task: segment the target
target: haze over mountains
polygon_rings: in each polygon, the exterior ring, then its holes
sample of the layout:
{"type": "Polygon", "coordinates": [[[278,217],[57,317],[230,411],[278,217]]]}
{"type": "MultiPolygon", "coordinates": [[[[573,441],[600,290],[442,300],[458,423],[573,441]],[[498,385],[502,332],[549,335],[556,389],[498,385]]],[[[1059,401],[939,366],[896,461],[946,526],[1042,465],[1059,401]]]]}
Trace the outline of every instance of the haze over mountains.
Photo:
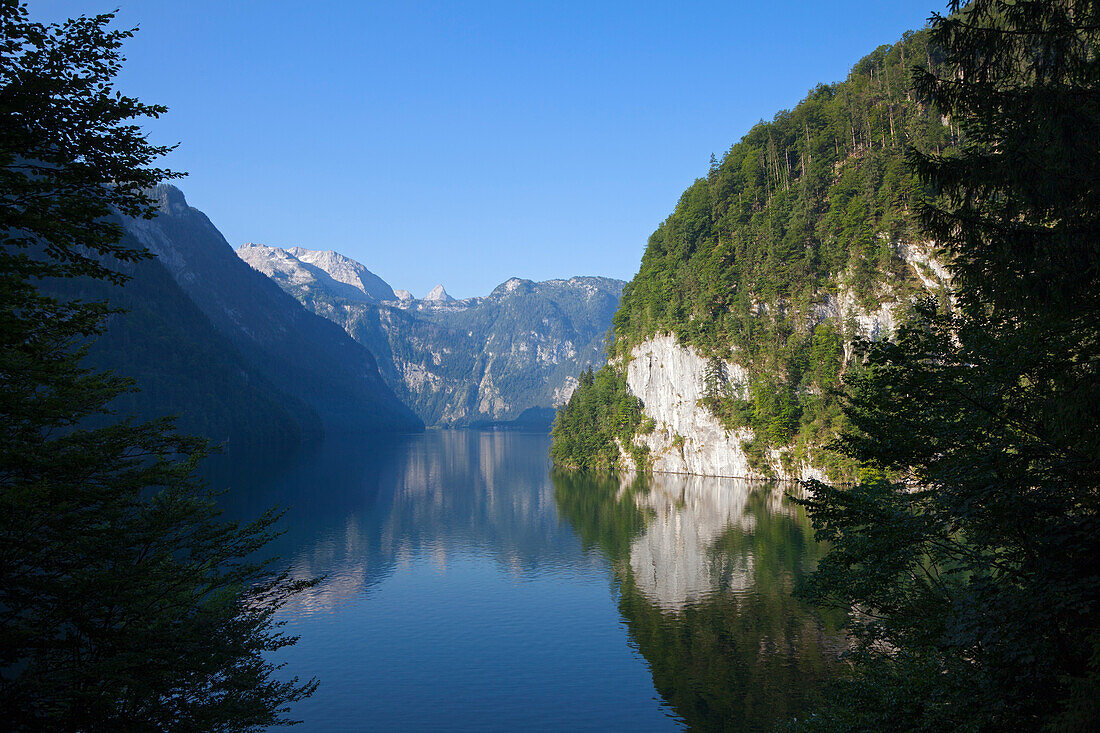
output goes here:
{"type": "Polygon", "coordinates": [[[275,247],[249,243],[237,249],[239,257],[270,278],[312,312],[336,322],[377,357],[382,378],[428,425],[469,426],[519,421],[521,425],[548,427],[554,408],[568,398],[576,384],[576,375],[587,366],[604,362],[603,341],[624,285],[622,281],[598,277],[579,277],[541,282],[512,278],[499,286],[488,296],[455,300],[439,284],[420,300],[405,290],[394,290],[359,263],[338,253],[275,247]]]}

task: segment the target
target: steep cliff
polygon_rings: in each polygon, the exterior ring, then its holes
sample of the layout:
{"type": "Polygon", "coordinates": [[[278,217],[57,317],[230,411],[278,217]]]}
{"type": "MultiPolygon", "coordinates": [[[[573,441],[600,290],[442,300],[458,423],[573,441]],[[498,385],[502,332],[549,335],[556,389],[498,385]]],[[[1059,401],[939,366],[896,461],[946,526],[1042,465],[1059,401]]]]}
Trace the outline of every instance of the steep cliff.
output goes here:
{"type": "Polygon", "coordinates": [[[585,277],[539,282],[513,278],[498,286],[489,296],[455,300],[439,284],[424,299],[416,299],[406,291],[375,286],[373,292],[327,270],[328,265],[355,272],[358,279],[377,278],[359,264],[339,254],[247,244],[238,249],[237,256],[271,278],[308,309],[340,325],[378,358],[380,372],[388,385],[430,425],[459,426],[511,423],[547,428],[554,408],[566,400],[577,383],[576,374],[586,366],[604,362],[603,339],[617,305],[623,282],[605,278],[585,277]]]}
{"type": "Polygon", "coordinates": [[[753,128],[684,193],[675,209],[650,238],[637,276],[624,288],[621,306],[613,321],[609,363],[600,374],[589,375],[557,418],[553,457],[561,465],[589,468],[636,468],[711,475],[803,478],[825,472],[836,476],[852,469],[821,449],[843,424],[834,389],[859,365],[859,341],[888,337],[915,298],[933,297],[950,304],[948,272],[936,256],[935,245],[917,235],[913,215],[926,191],[905,162],[905,149],[945,150],[956,141],[951,121],[917,102],[908,82],[908,67],[934,65],[938,56],[923,30],[879,49],[855,65],[846,82],[816,87],[800,104],[753,128]]]}

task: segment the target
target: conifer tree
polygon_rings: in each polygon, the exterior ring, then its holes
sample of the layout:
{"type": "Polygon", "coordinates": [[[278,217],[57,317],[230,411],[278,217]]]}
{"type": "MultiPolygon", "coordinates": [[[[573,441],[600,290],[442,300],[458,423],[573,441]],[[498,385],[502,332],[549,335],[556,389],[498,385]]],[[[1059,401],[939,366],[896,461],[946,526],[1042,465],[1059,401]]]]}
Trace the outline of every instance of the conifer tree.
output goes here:
{"type": "Polygon", "coordinates": [[[166,420],[142,425],[110,417],[106,408],[129,382],[81,367],[85,344],[100,331],[111,309],[105,304],[58,300],[41,294],[35,284],[50,278],[98,278],[123,283],[122,265],[151,255],[122,247],[118,215],[152,217],[154,206],[143,192],[173,173],[153,165],[168,149],[148,143],[137,123],[165,110],[116,93],[112,84],[121,64],[120,46],[132,33],[110,29],[111,15],[83,17],[48,27],[31,21],[23,2],[0,0],[0,529],[0,709],[6,728],[18,730],[253,730],[285,721],[286,704],[312,693],[315,682],[279,681],[266,654],[294,641],[280,632],[273,613],[306,584],[272,572],[267,562],[253,559],[272,536],[273,512],[245,525],[222,521],[206,488],[194,475],[195,463],[207,452],[204,441],[177,434],[166,420]]]}
{"type": "Polygon", "coordinates": [[[916,91],[941,110],[959,136],[957,148],[939,154],[910,152],[910,163],[937,194],[919,211],[924,232],[940,244],[952,267],[957,307],[948,312],[929,301],[919,306],[894,343],[881,342],[870,349],[865,367],[848,382],[845,411],[851,425],[840,446],[865,466],[862,482],[850,489],[814,484],[807,506],[819,537],[833,544],[806,591],[814,600],[848,609],[857,620],[854,677],[806,727],[817,730],[1095,730],[1100,724],[1100,522],[1100,3],[1088,0],[978,0],[950,4],[951,15],[933,17],[931,42],[946,55],[939,74],[916,69],[916,91]]]}

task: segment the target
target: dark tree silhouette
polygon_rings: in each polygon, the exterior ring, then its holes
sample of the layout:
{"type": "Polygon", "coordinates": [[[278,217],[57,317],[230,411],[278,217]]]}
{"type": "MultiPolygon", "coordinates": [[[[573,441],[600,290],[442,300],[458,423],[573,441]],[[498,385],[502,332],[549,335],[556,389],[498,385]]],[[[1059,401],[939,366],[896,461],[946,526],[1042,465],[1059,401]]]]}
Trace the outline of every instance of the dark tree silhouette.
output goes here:
{"type": "Polygon", "coordinates": [[[95,278],[123,283],[120,264],[151,256],[122,246],[117,215],[152,217],[153,206],[143,192],[174,173],[153,166],[168,149],[148,143],[137,123],[165,110],[115,92],[112,84],[122,62],[120,47],[132,32],[109,29],[112,15],[83,17],[50,27],[30,21],[24,2],[1,0],[0,9],[0,475],[0,709],[9,728],[41,730],[252,730],[285,721],[286,704],[312,693],[316,682],[278,681],[264,655],[294,641],[280,632],[273,613],[306,584],[272,572],[268,562],[251,559],[272,538],[273,511],[246,525],[222,521],[205,486],[192,473],[207,448],[202,440],[177,434],[168,421],[139,424],[113,418],[104,411],[114,397],[130,387],[128,381],[81,367],[85,344],[99,332],[111,309],[104,303],[59,300],[41,295],[35,284],[50,278],[95,278]]]}
{"type": "Polygon", "coordinates": [[[852,426],[841,442],[846,453],[867,466],[863,481],[851,489],[816,484],[807,506],[820,537],[833,543],[807,590],[815,600],[853,610],[858,641],[854,679],[808,727],[825,730],[1096,730],[1100,722],[1100,524],[1100,103],[1100,3],[1087,0],[976,0],[932,22],[932,42],[947,54],[940,74],[915,70],[916,91],[943,111],[959,138],[956,149],[939,154],[911,152],[910,163],[938,194],[920,210],[921,225],[951,258],[957,306],[949,311],[924,302],[896,341],[872,346],[866,367],[849,382],[844,410],[852,426]]]}

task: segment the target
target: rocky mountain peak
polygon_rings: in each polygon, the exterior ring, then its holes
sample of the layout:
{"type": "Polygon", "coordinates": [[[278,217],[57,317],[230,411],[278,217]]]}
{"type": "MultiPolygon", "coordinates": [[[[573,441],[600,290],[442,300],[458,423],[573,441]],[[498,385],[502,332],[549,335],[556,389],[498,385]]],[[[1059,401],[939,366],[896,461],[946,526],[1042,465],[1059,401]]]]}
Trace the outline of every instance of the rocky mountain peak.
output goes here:
{"type": "Polygon", "coordinates": [[[445,290],[442,284],[438,284],[425,296],[424,300],[443,303],[453,302],[454,300],[445,290]]]}
{"type": "Polygon", "coordinates": [[[520,295],[528,294],[534,290],[535,283],[529,280],[513,277],[497,286],[492,292],[490,297],[501,298],[511,294],[520,295]]]}
{"type": "Polygon", "coordinates": [[[180,210],[188,208],[188,204],[182,191],[174,185],[162,183],[155,186],[154,190],[145,192],[159,202],[159,207],[163,213],[172,213],[175,208],[177,213],[181,213],[180,210]]]}
{"type": "Polygon", "coordinates": [[[284,249],[260,244],[249,243],[238,248],[237,254],[254,268],[265,274],[298,286],[317,288],[355,300],[377,302],[397,300],[397,296],[388,284],[357,261],[333,251],[317,251],[296,247],[284,249]]]}
{"type": "Polygon", "coordinates": [[[396,295],[388,284],[357,261],[331,250],[320,251],[310,250],[294,246],[287,251],[301,262],[314,266],[325,272],[334,280],[358,289],[372,299],[377,301],[396,300],[396,295]]]}

